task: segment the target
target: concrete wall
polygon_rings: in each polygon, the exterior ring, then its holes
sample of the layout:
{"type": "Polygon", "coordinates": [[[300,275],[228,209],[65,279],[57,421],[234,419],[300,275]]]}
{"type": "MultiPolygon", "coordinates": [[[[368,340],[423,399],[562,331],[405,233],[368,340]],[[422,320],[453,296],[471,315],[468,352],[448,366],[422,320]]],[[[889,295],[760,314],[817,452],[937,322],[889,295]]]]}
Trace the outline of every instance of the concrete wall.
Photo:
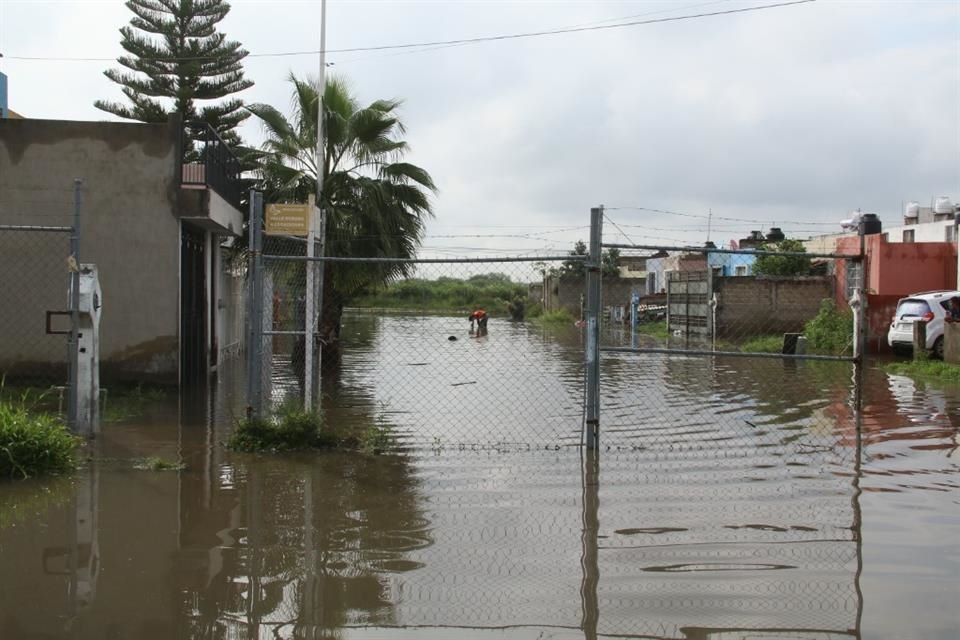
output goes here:
{"type": "MultiPolygon", "coordinates": [[[[27,120],[1,120],[0,125],[0,224],[70,224],[73,178],[83,179],[80,261],[98,264],[104,300],[101,330],[101,355],[104,380],[120,377],[176,383],[178,367],[179,222],[175,213],[179,182],[174,175],[178,134],[175,125],[27,120]]],[[[0,365],[12,358],[43,361],[53,347],[63,349],[62,336],[39,347],[11,344],[11,337],[35,334],[46,308],[66,308],[66,251],[57,246],[54,261],[23,255],[23,235],[0,232],[0,277],[16,277],[25,287],[40,285],[21,296],[15,309],[4,308],[0,320],[0,365]],[[50,292],[50,285],[59,281],[61,289],[50,292]]]]}
{"type": "MultiPolygon", "coordinates": [[[[579,318],[581,313],[581,295],[585,305],[586,287],[586,278],[564,278],[550,277],[545,280],[544,299],[544,307],[546,311],[566,310],[574,317],[579,318]]],[[[625,306],[629,308],[632,292],[643,295],[644,285],[643,280],[611,278],[604,278],[602,285],[602,307],[615,306],[625,306]]]]}
{"type": "Polygon", "coordinates": [[[717,317],[717,337],[740,337],[801,331],[806,322],[816,316],[823,299],[833,299],[833,279],[828,277],[750,277],[714,278],[714,291],[718,298],[717,317]]]}

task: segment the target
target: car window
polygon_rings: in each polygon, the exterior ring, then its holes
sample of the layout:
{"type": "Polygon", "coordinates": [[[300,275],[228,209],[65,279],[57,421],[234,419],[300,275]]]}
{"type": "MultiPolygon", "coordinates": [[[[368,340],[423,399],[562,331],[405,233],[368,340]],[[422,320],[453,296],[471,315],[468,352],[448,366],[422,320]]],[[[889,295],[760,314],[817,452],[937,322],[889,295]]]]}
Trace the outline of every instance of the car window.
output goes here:
{"type": "Polygon", "coordinates": [[[910,317],[921,317],[931,311],[927,303],[922,300],[908,299],[900,302],[897,309],[897,315],[899,318],[910,317]]]}

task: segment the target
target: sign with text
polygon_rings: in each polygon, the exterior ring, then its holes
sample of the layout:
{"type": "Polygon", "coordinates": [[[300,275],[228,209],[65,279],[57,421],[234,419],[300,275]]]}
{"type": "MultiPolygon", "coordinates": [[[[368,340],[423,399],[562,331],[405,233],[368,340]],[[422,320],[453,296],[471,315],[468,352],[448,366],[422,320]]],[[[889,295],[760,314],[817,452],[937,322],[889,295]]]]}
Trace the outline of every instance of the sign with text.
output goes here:
{"type": "Polygon", "coordinates": [[[266,206],[265,217],[265,227],[264,232],[269,235],[283,235],[308,236],[310,218],[309,214],[310,208],[308,204],[270,204],[266,206]]]}

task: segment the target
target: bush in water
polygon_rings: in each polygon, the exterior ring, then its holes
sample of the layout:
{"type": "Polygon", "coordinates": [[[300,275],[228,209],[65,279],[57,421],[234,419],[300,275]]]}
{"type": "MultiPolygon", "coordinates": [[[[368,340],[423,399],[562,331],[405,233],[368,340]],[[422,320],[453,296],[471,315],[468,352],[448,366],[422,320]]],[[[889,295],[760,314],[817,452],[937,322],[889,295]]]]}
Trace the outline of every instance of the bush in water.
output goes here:
{"type": "Polygon", "coordinates": [[[79,440],[69,433],[61,420],[53,415],[32,411],[25,404],[0,400],[0,480],[12,478],[27,478],[33,476],[68,471],[74,467],[73,453],[79,440]]]}

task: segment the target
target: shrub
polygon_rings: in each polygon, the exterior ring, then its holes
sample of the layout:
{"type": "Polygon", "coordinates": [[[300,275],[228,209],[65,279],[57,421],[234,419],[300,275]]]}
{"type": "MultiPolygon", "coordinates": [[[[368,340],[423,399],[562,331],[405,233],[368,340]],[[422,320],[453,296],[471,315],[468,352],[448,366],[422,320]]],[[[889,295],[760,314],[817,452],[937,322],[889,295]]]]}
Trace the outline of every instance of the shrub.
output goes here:
{"type": "Polygon", "coordinates": [[[824,300],[821,304],[818,314],[805,324],[804,333],[808,342],[808,347],[814,352],[833,355],[840,355],[852,349],[853,341],[853,316],[851,310],[839,310],[831,300],[824,300]]]}
{"type": "Polygon", "coordinates": [[[0,480],[17,477],[26,478],[37,475],[64,472],[73,468],[73,453],[79,440],[69,433],[61,420],[50,414],[33,411],[21,403],[0,400],[0,480]]]}
{"type": "Polygon", "coordinates": [[[318,413],[291,406],[284,406],[271,416],[252,416],[240,420],[227,444],[233,450],[244,452],[276,452],[309,449],[362,449],[380,453],[390,448],[392,437],[390,429],[381,418],[376,424],[364,429],[340,429],[324,425],[318,413]]]}
{"type": "Polygon", "coordinates": [[[544,311],[540,316],[536,318],[537,322],[544,324],[550,324],[554,325],[559,324],[572,324],[574,321],[574,317],[565,309],[558,309],[560,310],[548,311],[544,311]]]}

